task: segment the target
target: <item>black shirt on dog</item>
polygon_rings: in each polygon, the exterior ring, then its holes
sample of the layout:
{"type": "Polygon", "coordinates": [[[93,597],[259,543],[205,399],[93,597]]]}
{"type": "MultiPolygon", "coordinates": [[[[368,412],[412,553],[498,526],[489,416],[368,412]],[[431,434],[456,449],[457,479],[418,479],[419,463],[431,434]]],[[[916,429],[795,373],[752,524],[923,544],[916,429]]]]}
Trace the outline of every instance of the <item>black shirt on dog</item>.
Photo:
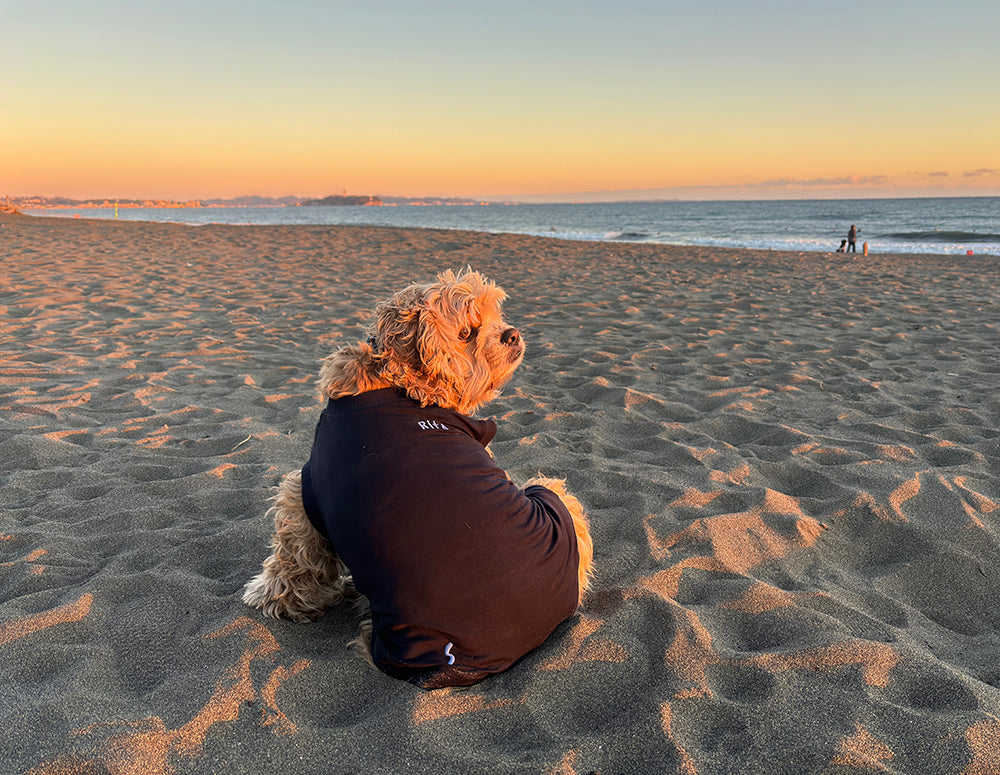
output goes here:
{"type": "Polygon", "coordinates": [[[356,588],[372,602],[372,657],[382,671],[426,688],[470,684],[505,669],[546,639],[556,626],[575,612],[578,600],[578,552],[572,517],[556,493],[537,485],[519,489],[484,449],[496,432],[496,425],[439,407],[423,407],[398,390],[389,388],[329,401],[318,422],[311,457],[302,472],[303,503],[311,522],[330,542],[353,575],[356,588]]]}

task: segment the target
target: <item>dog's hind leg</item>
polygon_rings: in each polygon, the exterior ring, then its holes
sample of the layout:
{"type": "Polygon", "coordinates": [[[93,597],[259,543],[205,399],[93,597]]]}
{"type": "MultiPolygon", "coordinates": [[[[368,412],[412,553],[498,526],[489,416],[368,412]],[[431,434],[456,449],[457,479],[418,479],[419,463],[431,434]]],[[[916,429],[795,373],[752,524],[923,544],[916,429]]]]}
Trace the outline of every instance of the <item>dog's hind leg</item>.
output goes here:
{"type": "Polygon", "coordinates": [[[283,478],[267,515],[273,517],[275,529],[271,544],[272,553],[263,563],[263,571],[245,585],[243,603],[259,609],[268,616],[302,622],[317,618],[329,607],[354,594],[347,570],[327,541],[313,528],[302,505],[301,472],[294,471],[283,478]]]}
{"type": "Polygon", "coordinates": [[[373,625],[371,614],[370,604],[367,598],[359,594],[354,604],[357,612],[361,619],[359,623],[359,632],[356,638],[348,642],[347,646],[352,649],[371,667],[376,668],[371,652],[371,644],[373,625]]]}
{"type": "Polygon", "coordinates": [[[576,535],[579,558],[578,575],[579,603],[582,603],[590,583],[593,567],[593,543],[589,528],[589,520],[579,500],[567,490],[565,480],[543,477],[537,477],[529,480],[525,486],[534,485],[541,485],[557,494],[569,511],[573,520],[576,535]]]}

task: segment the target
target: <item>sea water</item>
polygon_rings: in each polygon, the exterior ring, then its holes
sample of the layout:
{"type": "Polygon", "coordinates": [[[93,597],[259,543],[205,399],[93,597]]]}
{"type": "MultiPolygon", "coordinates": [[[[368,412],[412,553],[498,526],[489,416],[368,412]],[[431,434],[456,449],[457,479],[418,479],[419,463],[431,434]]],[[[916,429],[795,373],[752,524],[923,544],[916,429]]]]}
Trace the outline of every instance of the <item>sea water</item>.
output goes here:
{"type": "MultiPolygon", "coordinates": [[[[564,239],[832,252],[838,248],[853,223],[859,228],[858,251],[866,241],[873,253],[1000,254],[1000,197],[826,200],[734,201],[677,201],[568,204],[520,204],[405,206],[178,208],[118,208],[119,219],[197,224],[372,225],[439,228],[546,236],[564,239]]],[[[114,208],[86,209],[28,210],[33,215],[115,218],[114,208]]]]}

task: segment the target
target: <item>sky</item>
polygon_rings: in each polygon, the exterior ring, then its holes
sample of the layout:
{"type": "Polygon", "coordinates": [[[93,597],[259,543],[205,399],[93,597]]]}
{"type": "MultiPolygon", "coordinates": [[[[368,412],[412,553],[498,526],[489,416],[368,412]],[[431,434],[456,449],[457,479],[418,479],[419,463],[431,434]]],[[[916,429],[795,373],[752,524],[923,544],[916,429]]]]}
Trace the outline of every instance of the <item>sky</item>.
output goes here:
{"type": "Polygon", "coordinates": [[[390,196],[453,196],[487,200],[564,201],[673,198],[721,199],[1000,195],[1000,3],[995,0],[607,0],[460,1],[456,0],[0,0],[0,194],[190,200],[248,195],[316,197],[342,193],[390,196]]]}

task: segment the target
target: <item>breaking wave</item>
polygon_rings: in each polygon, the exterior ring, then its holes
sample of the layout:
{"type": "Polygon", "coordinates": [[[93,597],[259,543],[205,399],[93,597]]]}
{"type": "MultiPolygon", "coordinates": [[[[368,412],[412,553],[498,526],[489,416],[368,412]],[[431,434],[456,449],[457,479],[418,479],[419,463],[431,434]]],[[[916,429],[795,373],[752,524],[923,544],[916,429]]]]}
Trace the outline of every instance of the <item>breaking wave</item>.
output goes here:
{"type": "Polygon", "coordinates": [[[1000,241],[1000,234],[981,233],[961,231],[950,231],[933,230],[925,231],[890,233],[882,235],[886,238],[917,242],[966,243],[982,242],[984,243],[1000,241]]]}

